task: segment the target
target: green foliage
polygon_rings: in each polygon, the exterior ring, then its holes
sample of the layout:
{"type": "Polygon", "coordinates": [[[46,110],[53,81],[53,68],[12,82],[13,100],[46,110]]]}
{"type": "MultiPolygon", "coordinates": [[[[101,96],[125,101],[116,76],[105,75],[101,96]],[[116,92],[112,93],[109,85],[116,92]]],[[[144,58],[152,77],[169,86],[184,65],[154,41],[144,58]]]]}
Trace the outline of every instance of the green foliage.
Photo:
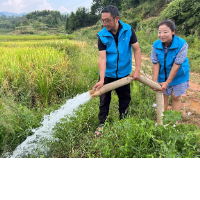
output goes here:
{"type": "Polygon", "coordinates": [[[92,99],[87,103],[82,106],[76,111],[74,116],[65,119],[55,127],[56,134],[55,137],[60,139],[54,143],[49,143],[51,150],[50,157],[85,157],[128,158],[136,157],[137,158],[172,158],[176,157],[180,158],[185,157],[200,157],[200,148],[199,144],[200,140],[200,132],[195,126],[182,123],[176,125],[176,121],[181,119],[181,112],[171,111],[164,112],[164,122],[169,124],[164,126],[160,125],[155,125],[155,111],[151,106],[155,99],[155,93],[147,87],[137,82],[131,83],[132,89],[131,95],[132,99],[130,105],[128,117],[122,120],[118,120],[118,108],[117,103],[118,99],[115,93],[113,91],[109,115],[107,120],[106,125],[103,129],[103,136],[99,138],[94,137],[94,132],[98,124],[98,106],[99,102],[97,98],[92,99]]]}
{"type": "Polygon", "coordinates": [[[66,21],[66,15],[61,15],[61,13],[57,11],[50,11],[44,10],[42,11],[37,11],[30,13],[25,16],[21,17],[7,17],[9,18],[4,17],[0,17],[0,33],[6,34],[4,29],[6,29],[10,32],[17,34],[38,34],[39,31],[47,31],[50,33],[54,32],[53,33],[55,34],[57,30],[60,33],[64,33],[64,28],[66,21]]]}
{"type": "Polygon", "coordinates": [[[1,56],[7,55],[7,59],[1,60],[5,69],[9,67],[10,70],[7,70],[11,79],[7,79],[2,69],[0,74],[1,78],[0,89],[0,154],[9,151],[13,151],[15,147],[25,140],[27,136],[33,134],[30,130],[31,128],[37,128],[40,124],[43,115],[48,113],[53,110],[57,109],[59,105],[62,105],[68,98],[72,98],[78,94],[92,89],[92,87],[98,79],[98,70],[97,61],[98,53],[97,49],[83,42],[56,40],[49,41],[49,36],[37,36],[38,40],[25,42],[21,41],[16,42],[15,40],[23,38],[18,36],[10,42],[0,42],[1,48],[4,48],[3,52],[1,56]],[[19,64],[14,67],[15,61],[19,64]],[[32,67],[32,72],[29,71],[32,67]],[[35,79],[35,84],[32,83],[35,79]],[[62,69],[59,68],[63,65],[62,69]],[[43,41],[40,40],[43,37],[43,41]],[[47,41],[44,40],[47,37],[47,41]],[[12,66],[10,67],[9,62],[12,66]]]}
{"type": "Polygon", "coordinates": [[[95,15],[95,13],[89,12],[89,10],[83,7],[79,7],[76,11],[76,13],[72,12],[67,18],[66,27],[67,32],[70,33],[78,29],[85,27],[94,25],[98,21],[99,17],[98,15],[95,15]]]}
{"type": "Polygon", "coordinates": [[[155,24],[159,21],[165,18],[168,19],[173,19],[178,27],[179,32],[183,32],[182,33],[187,35],[195,33],[196,30],[199,34],[200,33],[200,29],[199,25],[200,21],[200,2],[197,0],[176,0],[172,2],[171,2],[164,11],[163,11],[155,22],[155,24]]]}
{"type": "Polygon", "coordinates": [[[29,22],[27,18],[24,18],[22,22],[22,23],[24,26],[29,25],[29,22]]]}
{"type": "Polygon", "coordinates": [[[15,27],[20,25],[21,27],[21,22],[23,18],[21,17],[14,17],[14,16],[6,18],[8,17],[4,16],[1,16],[0,19],[0,32],[2,28],[3,29],[12,29],[12,31],[15,27]]]}
{"type": "Polygon", "coordinates": [[[44,10],[42,11],[35,11],[30,13],[26,15],[26,18],[29,20],[36,20],[45,24],[47,24],[47,26],[56,26],[60,25],[60,23],[65,21],[66,20],[66,16],[64,15],[60,15],[62,14],[58,11],[54,11],[44,10]]]}
{"type": "Polygon", "coordinates": [[[121,5],[123,0],[102,0],[102,6],[105,7],[108,5],[112,5],[116,6],[120,11],[121,9],[121,5]]]}
{"type": "Polygon", "coordinates": [[[43,36],[48,36],[48,33],[46,32],[44,32],[40,35],[43,36]]]}
{"type": "Polygon", "coordinates": [[[39,109],[33,110],[30,109],[24,106],[20,103],[16,103],[12,94],[9,94],[5,95],[1,93],[0,96],[0,154],[3,153],[14,150],[16,147],[18,145],[26,139],[26,137],[32,134],[31,129],[31,128],[35,128],[40,126],[40,121],[42,117],[45,112],[39,109]]]}
{"type": "MultiPolygon", "coordinates": [[[[156,158],[160,157],[164,158],[185,157],[200,157],[199,148],[200,134],[199,130],[195,131],[196,128],[193,125],[189,126],[185,124],[176,125],[175,127],[171,125],[165,126],[155,126],[153,121],[146,119],[141,119],[133,117],[120,122],[115,123],[111,126],[109,126],[105,129],[105,133],[104,137],[100,140],[96,142],[96,152],[100,152],[99,153],[101,157],[123,157],[150,158],[156,158]]],[[[167,113],[164,114],[167,116],[167,113]]],[[[89,156],[93,156],[93,154],[89,156]]]]}

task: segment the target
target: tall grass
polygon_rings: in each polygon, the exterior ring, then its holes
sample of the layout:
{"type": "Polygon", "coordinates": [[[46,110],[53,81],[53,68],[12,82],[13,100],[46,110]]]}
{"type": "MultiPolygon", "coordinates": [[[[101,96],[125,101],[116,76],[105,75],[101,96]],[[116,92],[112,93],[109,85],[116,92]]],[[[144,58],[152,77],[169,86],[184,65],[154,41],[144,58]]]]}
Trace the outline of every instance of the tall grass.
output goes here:
{"type": "Polygon", "coordinates": [[[38,97],[41,99],[41,103],[43,103],[47,106],[49,102],[53,100],[52,98],[56,92],[59,93],[64,89],[66,89],[64,83],[67,76],[68,66],[68,62],[65,56],[65,52],[59,51],[49,47],[43,48],[34,48],[30,47],[18,48],[2,48],[1,46],[0,51],[1,58],[0,61],[0,82],[2,90],[6,91],[11,90],[15,93],[16,96],[21,96],[24,91],[24,93],[28,92],[32,94],[32,99],[33,97],[35,101],[38,97]]]}
{"type": "MultiPolygon", "coordinates": [[[[82,80],[81,74],[88,72],[89,76],[93,70],[88,70],[92,62],[88,62],[88,66],[84,64],[87,54],[83,51],[88,48],[90,52],[92,51],[91,47],[87,47],[86,43],[71,41],[60,41],[56,40],[48,42],[43,41],[31,42],[15,42],[14,46],[13,48],[13,43],[5,42],[0,46],[0,57],[1,55],[0,64],[0,83],[4,91],[12,90],[15,94],[15,96],[21,96],[23,92],[26,93],[30,93],[33,102],[40,101],[40,103],[47,105],[51,103],[56,103],[56,99],[64,95],[69,96],[73,89],[75,82],[79,82],[79,73],[82,80]]],[[[88,61],[93,59],[91,56],[88,61]]]]}
{"type": "Polygon", "coordinates": [[[55,35],[47,36],[33,35],[29,36],[31,35],[16,36],[0,35],[0,42],[5,41],[23,41],[38,40],[48,40],[63,39],[71,39],[74,37],[71,35],[63,35],[57,36],[55,35]]]}
{"type": "Polygon", "coordinates": [[[51,111],[56,109],[68,99],[74,96],[78,93],[82,93],[91,89],[94,84],[98,79],[98,72],[97,59],[98,53],[96,49],[83,42],[68,40],[43,40],[19,41],[15,41],[1,42],[0,45],[0,147],[1,145],[0,153],[12,150],[25,139],[28,135],[32,134],[30,127],[35,128],[39,126],[43,115],[47,114],[51,111]]]}

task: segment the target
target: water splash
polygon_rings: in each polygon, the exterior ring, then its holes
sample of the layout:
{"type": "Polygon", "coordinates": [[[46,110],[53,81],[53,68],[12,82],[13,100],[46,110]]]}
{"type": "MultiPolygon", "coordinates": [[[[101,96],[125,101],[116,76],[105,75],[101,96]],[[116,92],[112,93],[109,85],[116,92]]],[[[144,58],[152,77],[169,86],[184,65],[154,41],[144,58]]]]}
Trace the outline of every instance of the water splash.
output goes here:
{"type": "Polygon", "coordinates": [[[32,129],[32,132],[34,132],[34,134],[26,138],[27,139],[18,146],[16,148],[11,156],[7,155],[7,157],[16,158],[26,157],[30,155],[37,155],[39,150],[40,155],[41,154],[46,155],[48,151],[48,147],[45,145],[45,141],[53,141],[57,139],[53,137],[53,129],[57,122],[58,122],[67,115],[72,115],[74,110],[80,106],[80,105],[85,103],[90,100],[91,97],[89,92],[87,92],[80,95],[78,95],[72,99],[68,100],[62,107],[57,110],[53,112],[52,112],[48,115],[44,116],[44,118],[42,122],[42,126],[37,129],[32,129]]]}

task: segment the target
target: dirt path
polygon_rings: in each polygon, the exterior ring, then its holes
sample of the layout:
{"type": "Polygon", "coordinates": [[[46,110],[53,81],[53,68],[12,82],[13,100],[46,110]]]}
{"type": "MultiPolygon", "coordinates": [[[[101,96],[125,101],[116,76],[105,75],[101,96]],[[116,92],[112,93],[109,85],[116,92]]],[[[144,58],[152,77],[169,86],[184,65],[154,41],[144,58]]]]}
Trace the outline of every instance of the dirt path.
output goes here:
{"type": "MultiPolygon", "coordinates": [[[[197,125],[199,128],[200,126],[200,74],[194,73],[190,73],[190,80],[189,89],[187,90],[185,95],[183,95],[181,99],[182,103],[182,109],[181,109],[183,114],[182,118],[183,122],[190,124],[191,123],[197,125]]],[[[144,55],[142,55],[142,71],[150,75],[152,75],[152,66],[150,57],[148,57],[144,55]]],[[[135,64],[134,59],[133,57],[133,65],[135,64]]],[[[169,105],[168,109],[171,109],[171,106],[169,105]]]]}

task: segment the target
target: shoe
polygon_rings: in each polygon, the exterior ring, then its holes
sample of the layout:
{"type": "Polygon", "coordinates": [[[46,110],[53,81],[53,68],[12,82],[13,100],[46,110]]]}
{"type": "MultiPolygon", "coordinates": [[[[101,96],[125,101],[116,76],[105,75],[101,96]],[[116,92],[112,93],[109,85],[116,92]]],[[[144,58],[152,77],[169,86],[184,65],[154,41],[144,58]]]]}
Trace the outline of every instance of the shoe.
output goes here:
{"type": "Polygon", "coordinates": [[[101,136],[103,132],[102,128],[104,127],[104,124],[99,124],[98,128],[96,129],[94,133],[97,137],[101,136]]]}

